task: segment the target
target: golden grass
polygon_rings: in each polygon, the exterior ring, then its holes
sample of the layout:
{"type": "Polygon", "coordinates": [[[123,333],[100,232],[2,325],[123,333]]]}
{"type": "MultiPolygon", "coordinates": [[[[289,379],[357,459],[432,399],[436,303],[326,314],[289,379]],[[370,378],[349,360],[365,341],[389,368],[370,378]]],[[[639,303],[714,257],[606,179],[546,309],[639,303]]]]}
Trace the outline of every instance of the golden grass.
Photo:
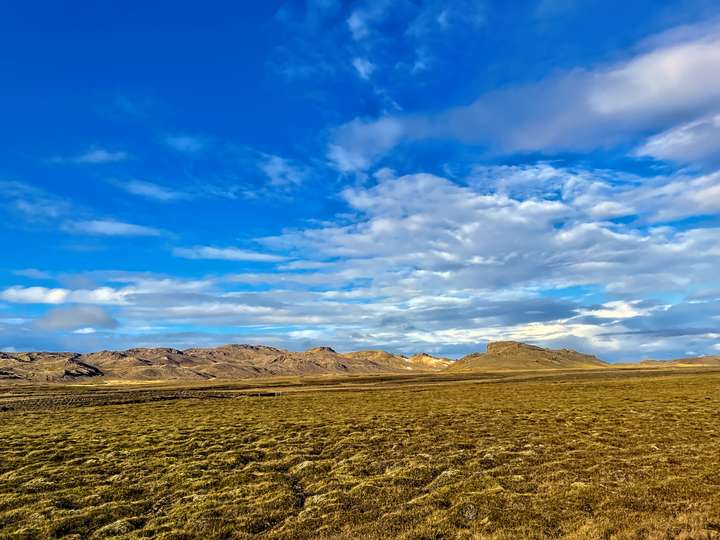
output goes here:
{"type": "MultiPolygon", "coordinates": [[[[246,538],[301,539],[305,538],[502,539],[533,538],[701,539],[720,538],[720,372],[694,373],[555,376],[546,379],[472,383],[458,381],[422,386],[409,383],[393,388],[372,387],[350,391],[306,389],[273,397],[237,397],[230,388],[186,391],[152,402],[152,391],[103,388],[102,404],[136,395],[135,402],[102,405],[72,397],[78,389],[27,390],[15,386],[0,393],[0,538],[246,538]],[[43,395],[49,398],[16,408],[18,402],[43,395]]],[[[83,395],[96,396],[93,389],[83,389],[83,395]]]]}

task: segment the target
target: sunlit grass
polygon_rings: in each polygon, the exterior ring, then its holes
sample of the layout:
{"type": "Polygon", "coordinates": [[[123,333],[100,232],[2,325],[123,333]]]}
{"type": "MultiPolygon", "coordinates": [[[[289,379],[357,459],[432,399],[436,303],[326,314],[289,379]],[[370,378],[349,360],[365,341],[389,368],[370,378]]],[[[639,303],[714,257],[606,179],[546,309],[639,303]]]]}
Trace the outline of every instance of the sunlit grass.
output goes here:
{"type": "Polygon", "coordinates": [[[182,399],[107,405],[59,405],[0,412],[0,538],[248,538],[259,535],[269,538],[624,538],[720,538],[720,373],[586,378],[579,376],[536,381],[452,384],[352,391],[307,391],[272,397],[205,398],[200,391],[182,399]]]}

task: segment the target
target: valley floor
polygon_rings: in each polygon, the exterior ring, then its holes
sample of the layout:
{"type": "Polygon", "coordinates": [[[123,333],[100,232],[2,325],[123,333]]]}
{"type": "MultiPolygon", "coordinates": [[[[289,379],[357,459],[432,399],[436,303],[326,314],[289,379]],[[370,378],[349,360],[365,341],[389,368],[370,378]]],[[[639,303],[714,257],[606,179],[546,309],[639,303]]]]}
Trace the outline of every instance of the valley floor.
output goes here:
{"type": "Polygon", "coordinates": [[[328,538],[482,539],[553,538],[593,539],[720,538],[720,370],[690,369],[612,369],[597,371],[355,377],[348,379],[292,379],[197,385],[0,386],[0,538],[248,538],[295,539],[328,538]]]}

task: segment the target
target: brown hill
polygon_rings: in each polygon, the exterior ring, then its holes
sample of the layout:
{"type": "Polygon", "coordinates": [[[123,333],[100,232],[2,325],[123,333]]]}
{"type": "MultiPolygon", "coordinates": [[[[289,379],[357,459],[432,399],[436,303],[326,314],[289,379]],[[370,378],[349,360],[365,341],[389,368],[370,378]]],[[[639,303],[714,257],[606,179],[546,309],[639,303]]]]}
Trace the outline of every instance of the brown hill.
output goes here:
{"type": "Polygon", "coordinates": [[[596,357],[567,349],[554,350],[511,341],[489,343],[485,353],[475,353],[468,355],[449,366],[448,371],[492,371],[550,369],[601,368],[609,365],[596,357]]]}
{"type": "Polygon", "coordinates": [[[446,358],[436,357],[423,352],[414,355],[408,358],[408,361],[413,364],[435,370],[442,370],[450,366],[453,362],[446,358]]]}
{"type": "Polygon", "coordinates": [[[124,351],[102,351],[88,354],[66,353],[0,353],[0,379],[42,382],[57,382],[82,380],[133,381],[234,379],[258,377],[318,375],[421,372],[441,369],[437,366],[423,364],[383,351],[362,351],[340,354],[328,347],[317,347],[304,352],[294,352],[272,347],[253,345],[227,345],[216,348],[196,348],[181,350],[166,348],[137,348],[124,351]]]}
{"type": "Polygon", "coordinates": [[[72,359],[81,356],[75,353],[20,352],[16,353],[0,353],[0,380],[29,380],[43,382],[61,380],[65,372],[66,363],[72,359]]]}
{"type": "Polygon", "coordinates": [[[692,357],[668,360],[643,360],[638,364],[644,367],[720,367],[720,356],[715,355],[711,356],[692,357]]]}

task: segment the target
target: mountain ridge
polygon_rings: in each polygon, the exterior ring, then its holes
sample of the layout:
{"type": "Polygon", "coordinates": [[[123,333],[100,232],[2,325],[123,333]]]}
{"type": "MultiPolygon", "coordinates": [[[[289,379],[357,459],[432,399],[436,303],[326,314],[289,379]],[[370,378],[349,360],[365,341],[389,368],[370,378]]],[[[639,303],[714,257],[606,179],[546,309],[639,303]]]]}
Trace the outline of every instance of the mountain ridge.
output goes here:
{"type": "Polygon", "coordinates": [[[135,381],[237,379],[282,376],[323,375],[343,375],[385,373],[429,372],[441,370],[445,365],[423,364],[399,355],[379,350],[367,350],[344,353],[339,353],[329,347],[315,347],[303,352],[296,352],[264,345],[230,344],[213,348],[190,348],[183,350],[171,348],[133,348],[121,351],[105,350],[83,354],[70,352],[22,352],[16,353],[0,352],[0,380],[22,380],[36,382],[59,382],[93,379],[135,381]]]}
{"type": "MultiPolygon", "coordinates": [[[[149,348],[137,347],[120,351],[104,350],[87,353],[65,352],[0,352],[0,382],[46,382],[119,381],[134,382],[184,380],[191,381],[266,378],[285,376],[341,376],[367,374],[442,373],[569,369],[600,369],[613,366],[596,357],[569,349],[549,349],[515,341],[488,342],[485,352],[471,353],[458,360],[437,357],[423,352],[408,356],[377,349],[371,349],[341,353],[329,347],[315,347],[298,352],[265,345],[245,344],[229,344],[212,348],[188,348],[183,350],[166,347],[149,348]]],[[[618,364],[617,367],[720,367],[720,355],[669,360],[646,360],[631,364],[618,364]]]]}

